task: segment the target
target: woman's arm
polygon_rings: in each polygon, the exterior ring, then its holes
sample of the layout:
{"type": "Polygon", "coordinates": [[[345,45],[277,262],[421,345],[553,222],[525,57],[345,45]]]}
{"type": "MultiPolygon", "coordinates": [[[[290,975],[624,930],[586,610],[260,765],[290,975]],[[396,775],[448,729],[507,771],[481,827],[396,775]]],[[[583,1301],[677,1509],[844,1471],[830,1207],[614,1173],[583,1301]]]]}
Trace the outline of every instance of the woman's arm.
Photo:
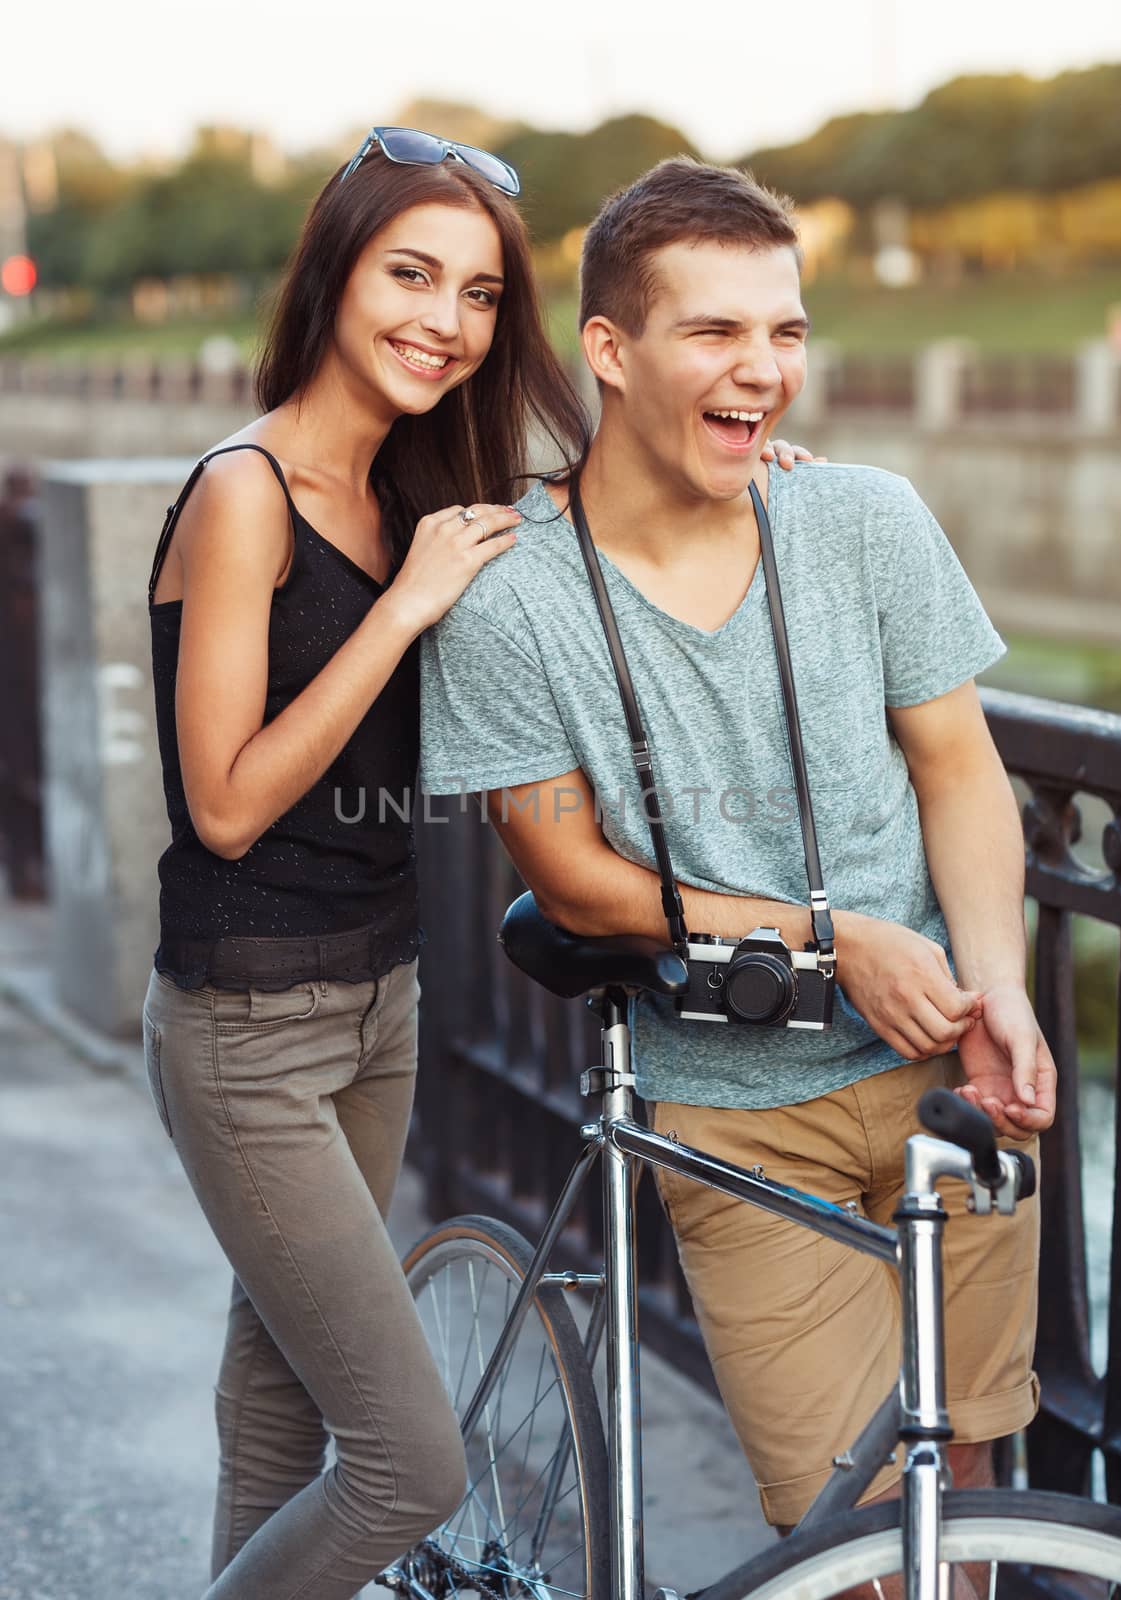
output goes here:
{"type": "MultiPolygon", "coordinates": [[[[396,580],[312,682],[265,727],[269,621],[273,590],[289,558],[289,516],[285,498],[267,465],[254,457],[225,457],[209,465],[183,510],[176,537],[183,574],[183,608],[176,689],[176,720],[183,782],[192,821],[204,846],[227,859],[237,859],[318,780],[342,750],[413,640],[451,605],[481,566],[514,543],[509,531],[483,542],[474,523],[463,525],[454,506],[421,520],[411,552],[396,580]]],[[[491,535],[520,519],[503,507],[478,508],[491,535]]]]}

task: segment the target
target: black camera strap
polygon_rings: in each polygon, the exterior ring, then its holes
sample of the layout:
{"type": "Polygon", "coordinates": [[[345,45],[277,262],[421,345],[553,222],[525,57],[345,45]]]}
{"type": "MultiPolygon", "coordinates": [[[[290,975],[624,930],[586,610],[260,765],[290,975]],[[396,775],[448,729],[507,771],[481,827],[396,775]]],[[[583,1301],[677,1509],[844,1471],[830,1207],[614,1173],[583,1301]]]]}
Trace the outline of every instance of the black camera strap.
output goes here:
{"type": "Polygon", "coordinates": [[[639,707],[617,624],[580,498],[578,476],[573,475],[570,485],[570,506],[581,550],[596,601],[616,677],[630,736],[634,765],[640,781],[643,806],[661,878],[662,905],[674,949],[683,954],[688,941],[684,907],[672,868],[657,791],[651,751],[642,723],[639,707]]]}
{"type": "MultiPolygon", "coordinates": [[[[606,638],[628,726],[635,768],[641,781],[643,804],[661,879],[663,908],[674,948],[683,951],[687,938],[684,908],[672,869],[657,790],[650,745],[642,723],[639,705],[601,567],[583,508],[577,475],[572,476],[569,487],[572,518],[606,638]]],[[[835,954],[834,933],[828,899],[824,888],[796,697],[793,672],[769,517],[754,481],[749,483],[758,527],[764,580],[780,678],[810,896],[811,923],[818,955],[829,958],[835,954]]]]}

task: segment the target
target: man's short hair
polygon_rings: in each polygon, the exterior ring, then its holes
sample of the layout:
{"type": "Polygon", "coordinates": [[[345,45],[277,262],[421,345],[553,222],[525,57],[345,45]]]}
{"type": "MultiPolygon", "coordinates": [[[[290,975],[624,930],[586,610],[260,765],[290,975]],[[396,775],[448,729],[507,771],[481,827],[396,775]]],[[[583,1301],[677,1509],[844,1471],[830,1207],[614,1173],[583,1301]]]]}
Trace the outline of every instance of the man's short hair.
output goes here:
{"type": "Polygon", "coordinates": [[[801,267],[801,255],[791,201],[763,187],[748,172],[706,164],[684,156],[663,160],[628,187],[613,194],[603,204],[586,234],[582,250],[579,327],[595,316],[603,316],[635,338],[642,333],[657,286],[654,254],[671,244],[717,242],[757,248],[790,247],[801,267]]]}

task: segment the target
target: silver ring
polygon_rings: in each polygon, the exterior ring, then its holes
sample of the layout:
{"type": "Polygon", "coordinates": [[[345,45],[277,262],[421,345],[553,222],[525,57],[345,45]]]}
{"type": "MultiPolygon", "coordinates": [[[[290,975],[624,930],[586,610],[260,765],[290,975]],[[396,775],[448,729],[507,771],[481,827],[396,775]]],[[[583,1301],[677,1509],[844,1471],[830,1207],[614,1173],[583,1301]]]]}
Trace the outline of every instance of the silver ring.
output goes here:
{"type": "Polygon", "coordinates": [[[464,507],[458,514],[459,519],[464,526],[469,524],[477,519],[476,513],[469,507],[464,507]]]}

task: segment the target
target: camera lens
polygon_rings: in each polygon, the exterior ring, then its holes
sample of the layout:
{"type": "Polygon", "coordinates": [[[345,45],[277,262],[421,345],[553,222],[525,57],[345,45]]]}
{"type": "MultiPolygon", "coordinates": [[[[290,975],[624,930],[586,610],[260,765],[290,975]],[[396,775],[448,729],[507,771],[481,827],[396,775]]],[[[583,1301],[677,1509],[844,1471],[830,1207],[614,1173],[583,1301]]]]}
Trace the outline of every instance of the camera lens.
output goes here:
{"type": "Polygon", "coordinates": [[[794,1007],[797,995],[797,987],[791,968],[775,956],[754,952],[735,957],[729,965],[725,986],[725,994],[728,1007],[741,1021],[761,1024],[775,1023],[785,1019],[794,1007]]]}

